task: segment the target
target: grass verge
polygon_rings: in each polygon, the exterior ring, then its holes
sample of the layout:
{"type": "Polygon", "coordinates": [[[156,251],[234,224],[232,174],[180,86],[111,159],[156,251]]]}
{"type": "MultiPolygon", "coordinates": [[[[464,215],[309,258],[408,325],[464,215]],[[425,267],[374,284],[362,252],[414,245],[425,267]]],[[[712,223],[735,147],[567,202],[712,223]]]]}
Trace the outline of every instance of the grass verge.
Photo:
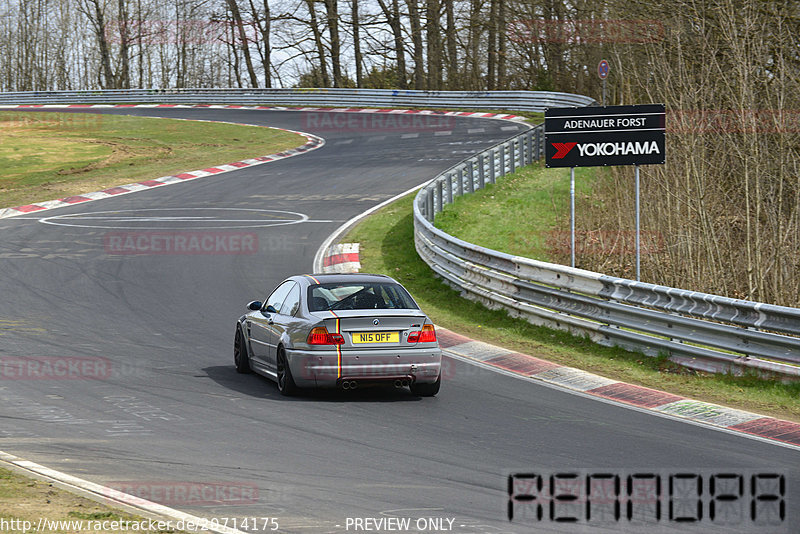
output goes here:
{"type": "Polygon", "coordinates": [[[385,207],[363,221],[349,232],[343,241],[360,243],[362,271],[388,274],[406,286],[424,310],[437,324],[467,336],[561,364],[578,368],[614,379],[657,389],[696,399],[800,422],[800,383],[788,384],[748,376],[738,377],[704,374],[681,368],[664,358],[652,358],[618,348],[603,347],[588,340],[559,331],[533,325],[524,320],[512,318],[503,311],[491,310],[465,299],[434,276],[429,268],[419,257],[414,249],[412,205],[415,192],[385,207]]]}
{"type": "Polygon", "coordinates": [[[262,127],[112,115],[0,111],[0,207],[9,207],[71,196],[138,181],[160,177],[283,151],[304,144],[307,140],[300,135],[262,127]]]}
{"type": "MultiPolygon", "coordinates": [[[[41,532],[57,532],[67,534],[107,534],[111,532],[130,532],[132,529],[91,528],[97,526],[103,527],[103,522],[124,521],[137,522],[146,521],[145,519],[111,508],[61,489],[48,482],[26,477],[0,467],[0,523],[10,528],[0,530],[23,531],[23,525],[33,525],[27,532],[34,532],[41,517],[51,521],[73,521],[72,525],[62,523],[55,528],[46,528],[43,524],[41,532]],[[81,529],[77,528],[76,521],[83,521],[81,529]]],[[[137,530],[141,532],[174,532],[170,531],[137,530]]]]}
{"type": "MultiPolygon", "coordinates": [[[[568,236],[556,230],[561,217],[569,210],[570,169],[547,169],[541,164],[534,164],[520,169],[515,173],[499,178],[496,184],[490,184],[474,193],[456,198],[453,204],[448,205],[436,218],[437,227],[466,241],[489,248],[544,261],[552,261],[551,252],[555,248],[569,247],[568,236]],[[514,224],[507,224],[511,216],[514,224]]],[[[605,172],[602,168],[577,168],[576,173],[576,196],[588,195],[596,173],[605,172]]]]}

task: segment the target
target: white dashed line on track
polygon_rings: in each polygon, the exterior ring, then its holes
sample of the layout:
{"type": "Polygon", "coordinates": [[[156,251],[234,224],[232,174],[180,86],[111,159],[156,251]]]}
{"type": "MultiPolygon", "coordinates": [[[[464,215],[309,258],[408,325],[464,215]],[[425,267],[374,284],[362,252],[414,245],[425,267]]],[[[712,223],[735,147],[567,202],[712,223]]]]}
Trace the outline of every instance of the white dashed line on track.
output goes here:
{"type": "Polygon", "coordinates": [[[401,139],[419,138],[419,133],[407,133],[409,134],[405,134],[401,135],[401,139]]]}
{"type": "Polygon", "coordinates": [[[484,128],[474,128],[472,129],[468,129],[467,132],[469,134],[482,133],[486,132],[484,128]]]}
{"type": "Polygon", "coordinates": [[[438,131],[434,132],[434,135],[437,136],[443,136],[452,135],[452,130],[448,131],[438,131]]]}

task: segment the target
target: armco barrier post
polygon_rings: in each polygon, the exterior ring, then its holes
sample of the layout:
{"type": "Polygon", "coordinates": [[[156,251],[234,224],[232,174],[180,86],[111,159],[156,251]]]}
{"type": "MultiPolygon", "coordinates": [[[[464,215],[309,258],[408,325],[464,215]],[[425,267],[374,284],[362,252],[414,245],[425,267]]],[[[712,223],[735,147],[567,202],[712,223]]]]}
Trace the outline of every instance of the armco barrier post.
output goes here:
{"type": "Polygon", "coordinates": [[[484,169],[485,161],[485,157],[483,153],[482,153],[477,156],[478,160],[479,187],[482,189],[485,187],[485,167],[484,169]]]}
{"type": "Polygon", "coordinates": [[[495,185],[496,181],[496,151],[493,149],[491,149],[491,154],[489,160],[489,165],[490,183],[495,185]]]}
{"type": "Polygon", "coordinates": [[[447,174],[447,203],[450,204],[453,202],[453,175],[450,171],[447,174]]]}
{"type": "Polygon", "coordinates": [[[468,188],[468,192],[472,194],[475,190],[474,179],[474,170],[473,166],[474,164],[472,160],[467,161],[467,170],[468,188]]]}
{"type": "Polygon", "coordinates": [[[520,166],[527,166],[529,158],[528,141],[528,136],[524,136],[520,138],[520,147],[521,151],[520,160],[520,166]]]}
{"type": "Polygon", "coordinates": [[[517,156],[516,143],[513,139],[509,144],[510,152],[511,150],[510,156],[510,160],[509,165],[510,169],[510,173],[514,173],[516,169],[516,158],[517,156]]]}
{"type": "Polygon", "coordinates": [[[427,197],[426,216],[428,220],[433,221],[435,217],[435,214],[433,210],[433,189],[429,189],[427,197]]]}
{"type": "Polygon", "coordinates": [[[458,178],[457,193],[458,196],[462,196],[464,194],[463,179],[463,167],[459,167],[457,174],[458,178]]]}
{"type": "Polygon", "coordinates": [[[528,159],[527,163],[528,165],[532,164],[535,160],[534,161],[533,144],[534,146],[533,139],[533,133],[529,130],[526,135],[525,140],[526,138],[527,151],[528,159]]]}
{"type": "Polygon", "coordinates": [[[442,190],[443,180],[439,179],[436,182],[437,187],[436,206],[436,213],[441,213],[443,209],[443,192],[442,190]]]}

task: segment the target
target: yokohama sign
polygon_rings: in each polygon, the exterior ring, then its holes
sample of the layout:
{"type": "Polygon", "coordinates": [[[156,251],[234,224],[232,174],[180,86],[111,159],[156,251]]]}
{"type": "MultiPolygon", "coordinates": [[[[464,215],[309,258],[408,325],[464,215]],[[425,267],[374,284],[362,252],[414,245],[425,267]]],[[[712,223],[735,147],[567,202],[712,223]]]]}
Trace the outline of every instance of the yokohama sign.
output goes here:
{"type": "Polygon", "coordinates": [[[620,106],[547,109],[545,116],[546,167],[564,167],[657,164],[663,164],[665,157],[665,111],[663,105],[644,105],[640,106],[620,106]]]}

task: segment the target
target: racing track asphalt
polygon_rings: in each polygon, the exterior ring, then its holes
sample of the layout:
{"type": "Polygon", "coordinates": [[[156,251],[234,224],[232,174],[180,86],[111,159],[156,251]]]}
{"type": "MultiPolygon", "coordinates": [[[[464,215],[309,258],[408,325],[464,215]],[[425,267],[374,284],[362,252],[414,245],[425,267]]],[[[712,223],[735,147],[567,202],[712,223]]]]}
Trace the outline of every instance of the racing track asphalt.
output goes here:
{"type": "MultiPolygon", "coordinates": [[[[100,484],[120,486],[133,481],[154,491],[140,495],[204,517],[277,516],[282,532],[345,532],[346,517],[431,516],[455,518],[454,532],[526,532],[530,525],[506,522],[506,472],[516,469],[546,469],[775,470],[788,474],[788,493],[797,504],[799,451],[593,400],[452,360],[439,397],[422,399],[394,390],[315,394],[293,399],[282,398],[271,381],[254,375],[236,375],[232,363],[233,324],[249,300],[261,299],[286,275],[309,270],[318,245],[344,221],[383,200],[419,184],[469,154],[514,134],[504,120],[454,119],[417,132],[389,129],[378,131],[315,129],[307,113],[195,109],[104,110],[104,113],[207,119],[269,125],[314,133],[326,139],[325,147],[304,155],[235,172],[0,222],[0,360],[29,357],[98,358],[111,370],[94,380],[0,380],[0,450],[100,484]],[[186,228],[193,225],[179,218],[202,215],[211,227],[236,218],[274,220],[267,212],[218,209],[285,210],[308,215],[309,223],[240,229],[258,236],[257,254],[173,255],[119,255],[106,252],[103,238],[109,232],[186,228]],[[175,482],[222,483],[259,488],[256,502],[186,506],[165,496],[164,486],[175,482]],[[52,216],[60,226],[37,221],[52,216]]],[[[723,528],[725,532],[753,532],[748,522],[723,528]]],[[[574,528],[545,521],[535,526],[560,531],[574,528]]],[[[798,506],[792,506],[783,527],[796,524],[798,506]]],[[[642,531],[622,526],[609,531],[642,531]]]]}

